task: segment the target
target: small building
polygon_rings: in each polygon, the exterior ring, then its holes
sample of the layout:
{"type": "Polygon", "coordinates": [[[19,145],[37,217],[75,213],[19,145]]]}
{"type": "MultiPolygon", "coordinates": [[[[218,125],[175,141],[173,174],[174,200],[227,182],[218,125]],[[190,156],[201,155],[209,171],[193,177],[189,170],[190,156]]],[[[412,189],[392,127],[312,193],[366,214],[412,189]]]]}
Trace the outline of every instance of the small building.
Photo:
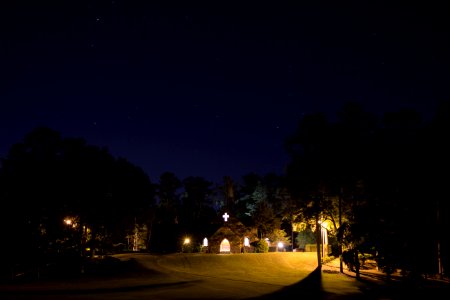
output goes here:
{"type": "Polygon", "coordinates": [[[215,231],[215,232],[209,239],[209,252],[214,253],[236,253],[253,252],[253,246],[250,244],[257,239],[256,231],[248,228],[239,221],[231,219],[229,221],[215,231]],[[245,245],[247,240],[249,245],[245,245]]]}

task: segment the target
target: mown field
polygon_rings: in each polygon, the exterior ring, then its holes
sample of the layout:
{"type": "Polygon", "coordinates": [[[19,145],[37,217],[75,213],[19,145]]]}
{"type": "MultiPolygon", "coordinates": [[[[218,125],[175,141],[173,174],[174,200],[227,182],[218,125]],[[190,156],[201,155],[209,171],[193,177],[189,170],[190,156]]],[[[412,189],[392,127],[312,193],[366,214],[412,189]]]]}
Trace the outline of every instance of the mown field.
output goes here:
{"type": "Polygon", "coordinates": [[[123,299],[284,299],[291,296],[315,299],[387,299],[428,298],[449,293],[448,284],[431,282],[423,284],[396,282],[386,283],[380,278],[364,276],[362,280],[356,280],[353,274],[347,270],[344,275],[326,265],[320,272],[317,268],[316,253],[288,252],[258,254],[254,253],[240,254],[177,254],[157,255],[141,253],[122,254],[109,257],[103,266],[100,262],[98,272],[75,278],[66,278],[25,282],[17,282],[0,285],[0,300],[17,299],[96,299],[100,300],[123,299]]]}

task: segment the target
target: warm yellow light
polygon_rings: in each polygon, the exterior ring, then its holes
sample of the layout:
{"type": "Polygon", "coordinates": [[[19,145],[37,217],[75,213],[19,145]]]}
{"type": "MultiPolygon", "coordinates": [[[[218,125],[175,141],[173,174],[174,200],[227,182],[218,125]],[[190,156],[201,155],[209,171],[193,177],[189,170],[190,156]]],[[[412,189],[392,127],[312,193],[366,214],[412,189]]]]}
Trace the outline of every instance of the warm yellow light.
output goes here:
{"type": "Polygon", "coordinates": [[[322,228],[327,229],[331,227],[328,221],[329,220],[325,220],[323,221],[319,221],[319,225],[320,224],[322,228]]]}
{"type": "Polygon", "coordinates": [[[64,218],[64,223],[67,225],[72,225],[72,220],[67,218],[65,220],[64,218]]]}
{"type": "Polygon", "coordinates": [[[282,242],[278,242],[278,248],[283,248],[284,246],[282,242]]]}
{"type": "Polygon", "coordinates": [[[189,238],[185,238],[184,243],[185,244],[189,244],[190,243],[190,239],[189,238]]]}

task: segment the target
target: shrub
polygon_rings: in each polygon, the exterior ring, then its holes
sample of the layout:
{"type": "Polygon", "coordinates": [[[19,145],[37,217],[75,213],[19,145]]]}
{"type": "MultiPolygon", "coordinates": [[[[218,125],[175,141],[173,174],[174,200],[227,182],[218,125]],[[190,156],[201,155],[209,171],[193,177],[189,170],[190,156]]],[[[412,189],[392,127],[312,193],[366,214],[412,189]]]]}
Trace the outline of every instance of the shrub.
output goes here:
{"type": "Polygon", "coordinates": [[[255,252],[258,253],[267,253],[269,251],[269,247],[267,241],[263,239],[258,241],[257,242],[255,246],[255,252]]]}
{"type": "Polygon", "coordinates": [[[194,250],[194,246],[190,243],[186,244],[183,244],[182,246],[182,250],[181,248],[182,253],[193,253],[195,249],[194,250]]]}

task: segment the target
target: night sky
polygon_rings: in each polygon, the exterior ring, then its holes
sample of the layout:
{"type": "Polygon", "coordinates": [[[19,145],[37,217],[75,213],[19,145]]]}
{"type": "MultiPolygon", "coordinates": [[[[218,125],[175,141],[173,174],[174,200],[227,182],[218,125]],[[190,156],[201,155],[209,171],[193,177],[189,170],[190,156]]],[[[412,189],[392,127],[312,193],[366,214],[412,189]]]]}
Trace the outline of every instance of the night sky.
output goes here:
{"type": "Polygon", "coordinates": [[[4,157],[12,144],[18,142],[36,126],[47,126],[60,132],[63,137],[83,137],[90,144],[108,148],[111,154],[122,157],[143,168],[154,182],[163,171],[173,171],[178,177],[199,176],[220,183],[225,174],[237,179],[250,172],[265,174],[272,171],[281,174],[289,159],[283,145],[286,137],[295,131],[298,121],[306,114],[320,111],[333,118],[346,100],[361,103],[365,109],[376,114],[412,107],[429,117],[440,100],[449,100],[450,10],[442,4],[431,6],[430,1],[393,6],[392,1],[375,1],[371,4],[345,5],[341,3],[322,5],[313,3],[284,5],[255,2],[251,4],[200,4],[160,1],[167,4],[148,4],[156,1],[75,1],[9,1],[0,8],[0,156],[4,157]]]}

